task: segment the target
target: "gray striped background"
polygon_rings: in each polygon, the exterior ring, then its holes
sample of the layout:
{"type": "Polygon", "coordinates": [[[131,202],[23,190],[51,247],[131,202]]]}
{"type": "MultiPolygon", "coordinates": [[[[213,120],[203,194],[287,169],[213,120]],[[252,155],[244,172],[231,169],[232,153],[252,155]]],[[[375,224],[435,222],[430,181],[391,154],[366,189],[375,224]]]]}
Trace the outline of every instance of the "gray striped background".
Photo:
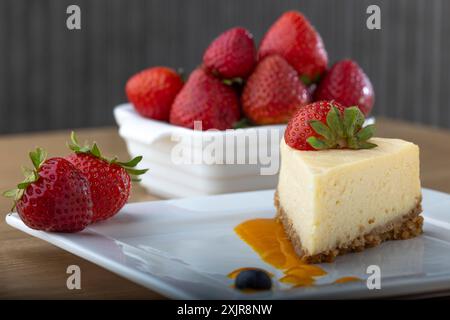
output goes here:
{"type": "Polygon", "coordinates": [[[212,38],[225,29],[237,25],[248,27],[258,41],[269,25],[286,9],[299,9],[307,15],[322,35],[332,62],[348,56],[356,59],[371,78],[377,94],[375,114],[450,128],[449,96],[450,30],[450,1],[438,0],[392,0],[388,1],[370,0],[299,0],[295,1],[253,0],[93,0],[89,1],[71,0],[0,0],[0,133],[108,125],[113,124],[112,107],[125,100],[123,88],[128,76],[145,67],[158,64],[191,70],[200,62],[203,50],[212,38]],[[70,4],[79,4],[82,11],[82,31],[70,31],[66,29],[66,7],[70,4]],[[382,30],[366,30],[366,7],[371,4],[379,4],[382,15],[382,30]]]}

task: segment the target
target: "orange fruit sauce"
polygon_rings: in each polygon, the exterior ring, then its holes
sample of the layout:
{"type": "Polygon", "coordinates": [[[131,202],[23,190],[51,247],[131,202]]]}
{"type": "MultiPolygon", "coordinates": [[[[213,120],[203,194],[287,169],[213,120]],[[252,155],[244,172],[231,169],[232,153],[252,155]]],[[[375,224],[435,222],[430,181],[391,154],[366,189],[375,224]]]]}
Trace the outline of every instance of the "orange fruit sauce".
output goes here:
{"type": "MultiPolygon", "coordinates": [[[[234,228],[238,236],[250,246],[261,258],[265,262],[277,269],[283,271],[284,276],[279,279],[280,282],[292,285],[293,287],[310,286],[314,285],[316,277],[324,276],[328,273],[319,266],[305,263],[295,252],[293,247],[285,232],[281,223],[277,219],[259,218],[245,221],[234,228]]],[[[359,280],[357,277],[345,277],[336,280],[335,283],[342,283],[359,280]]],[[[239,272],[250,268],[240,268],[230,273],[228,277],[234,279],[239,272]]],[[[269,274],[272,278],[274,274],[269,274]]]]}

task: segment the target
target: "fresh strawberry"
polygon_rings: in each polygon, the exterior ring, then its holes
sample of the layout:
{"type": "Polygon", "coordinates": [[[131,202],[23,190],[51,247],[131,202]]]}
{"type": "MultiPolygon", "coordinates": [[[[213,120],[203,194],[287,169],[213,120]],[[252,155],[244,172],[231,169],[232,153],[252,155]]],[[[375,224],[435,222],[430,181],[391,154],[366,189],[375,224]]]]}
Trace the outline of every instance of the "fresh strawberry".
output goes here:
{"type": "Polygon", "coordinates": [[[131,77],[126,84],[126,93],[130,102],[133,104],[138,113],[145,117],[168,122],[171,106],[176,96],[183,86],[183,82],[179,74],[167,67],[153,67],[140,72],[131,77]]]}
{"type": "Polygon", "coordinates": [[[294,112],[304,105],[308,103],[308,91],[298,77],[297,73],[280,55],[273,55],[265,58],[259,63],[245,85],[242,97],[243,110],[247,117],[255,124],[267,124],[284,123],[288,121],[294,112]]]}
{"type": "Polygon", "coordinates": [[[256,58],[256,51],[252,34],[247,30],[240,27],[236,27],[226,31],[217,37],[209,46],[206,50],[203,57],[203,63],[206,68],[214,74],[226,79],[241,78],[246,78],[250,73],[254,66],[256,58]]]}
{"type": "Polygon", "coordinates": [[[260,59],[272,54],[279,54],[285,58],[297,71],[303,80],[307,85],[318,80],[318,79],[326,69],[328,61],[328,57],[321,38],[319,34],[310,23],[300,12],[294,11],[290,11],[283,14],[270,28],[265,35],[260,45],[258,54],[260,59]]]}
{"type": "Polygon", "coordinates": [[[92,198],[93,208],[93,213],[92,222],[108,219],[116,214],[125,204],[129,198],[131,187],[131,181],[133,177],[145,173],[147,169],[140,170],[133,168],[139,163],[142,158],[141,156],[137,157],[126,163],[120,162],[115,158],[109,160],[103,157],[96,143],[91,146],[80,146],[74,133],[72,131],[70,148],[74,153],[65,158],[84,174],[88,181],[92,198]]]}
{"type": "Polygon", "coordinates": [[[295,149],[302,150],[316,150],[337,148],[366,149],[375,147],[376,145],[367,141],[372,137],[374,130],[374,126],[370,125],[363,128],[364,116],[362,112],[355,106],[346,108],[334,101],[317,101],[302,108],[292,117],[287,126],[284,137],[286,144],[295,149]]]}
{"type": "Polygon", "coordinates": [[[209,74],[204,69],[200,68],[192,72],[186,84],[176,98],[173,104],[170,116],[170,123],[192,129],[194,128],[194,121],[201,121],[202,130],[214,129],[223,130],[230,128],[240,119],[240,113],[237,95],[232,88],[222,83],[220,80],[209,74]]]}
{"type": "Polygon", "coordinates": [[[315,100],[335,100],[346,106],[358,106],[366,116],[370,113],[374,103],[374,93],[372,85],[369,79],[357,63],[351,60],[343,60],[336,63],[326,74],[320,83],[315,93],[315,100]]]}
{"type": "Polygon", "coordinates": [[[38,230],[60,232],[75,232],[83,230],[91,221],[93,216],[91,195],[88,182],[84,175],[68,161],[63,158],[51,158],[46,161],[46,153],[42,148],[37,148],[36,151],[30,152],[30,157],[35,169],[23,169],[26,178],[22,183],[18,184],[17,189],[7,191],[3,194],[8,197],[14,198],[17,211],[23,222],[29,227],[38,230]]]}

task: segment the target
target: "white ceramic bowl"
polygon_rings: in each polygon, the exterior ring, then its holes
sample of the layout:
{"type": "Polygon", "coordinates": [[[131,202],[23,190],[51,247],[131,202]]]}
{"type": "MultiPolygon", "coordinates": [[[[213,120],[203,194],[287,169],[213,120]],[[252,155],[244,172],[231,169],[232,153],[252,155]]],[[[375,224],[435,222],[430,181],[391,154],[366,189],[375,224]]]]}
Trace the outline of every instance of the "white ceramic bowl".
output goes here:
{"type": "MultiPolygon", "coordinates": [[[[198,131],[176,126],[162,122],[144,118],[137,114],[131,104],[121,104],[114,109],[114,115],[119,127],[119,134],[125,141],[129,152],[132,157],[142,155],[143,159],[139,167],[150,169],[142,178],[141,184],[151,193],[163,197],[168,198],[237,192],[275,188],[278,180],[279,159],[279,144],[285,129],[285,125],[258,126],[241,129],[221,131],[198,131]]],[[[375,119],[371,118],[366,122],[373,123],[375,119]]]]}
{"type": "Polygon", "coordinates": [[[141,117],[130,104],[121,104],[114,109],[114,115],[119,127],[119,134],[125,141],[129,152],[131,156],[143,155],[143,159],[139,166],[150,170],[142,177],[141,184],[153,194],[167,198],[236,192],[274,188],[276,186],[279,158],[279,143],[286,125],[262,126],[234,130],[218,131],[196,131],[141,117]],[[191,150],[190,157],[187,152],[180,151],[186,158],[177,156],[177,150],[191,150]],[[223,142],[223,152],[217,152],[219,141],[223,142]],[[234,145],[226,142],[234,140],[234,145]],[[238,156],[241,161],[237,163],[238,156]]]}

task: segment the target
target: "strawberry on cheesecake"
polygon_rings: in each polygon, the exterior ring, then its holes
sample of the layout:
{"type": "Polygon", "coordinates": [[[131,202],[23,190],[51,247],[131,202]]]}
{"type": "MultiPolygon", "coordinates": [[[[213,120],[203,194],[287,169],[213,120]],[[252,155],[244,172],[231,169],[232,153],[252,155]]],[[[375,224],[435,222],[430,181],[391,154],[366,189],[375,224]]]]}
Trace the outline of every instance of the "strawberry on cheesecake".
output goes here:
{"type": "Polygon", "coordinates": [[[373,124],[363,128],[364,117],[361,111],[356,107],[345,108],[335,102],[321,101],[309,105],[299,110],[290,121],[281,144],[281,165],[279,181],[275,197],[278,218],[282,223],[298,255],[308,262],[332,262],[336,256],[347,252],[358,251],[377,245],[386,240],[409,239],[422,233],[421,200],[421,191],[419,175],[419,150],[417,145],[398,139],[372,138],[373,124]]]}

